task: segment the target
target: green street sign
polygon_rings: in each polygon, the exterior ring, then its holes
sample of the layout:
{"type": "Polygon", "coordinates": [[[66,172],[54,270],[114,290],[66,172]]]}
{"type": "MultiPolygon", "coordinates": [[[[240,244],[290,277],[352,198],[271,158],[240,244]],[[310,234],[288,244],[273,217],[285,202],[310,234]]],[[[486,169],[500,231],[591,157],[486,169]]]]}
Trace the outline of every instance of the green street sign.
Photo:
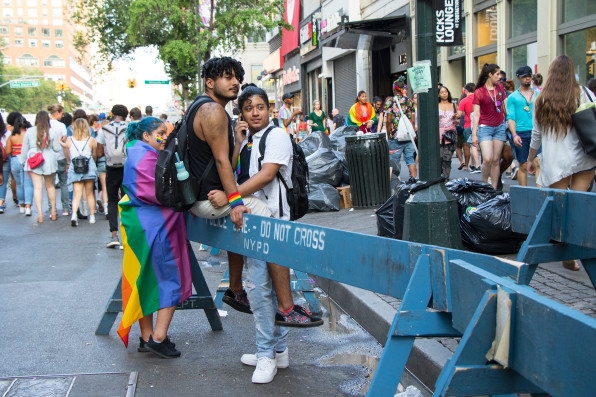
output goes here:
{"type": "Polygon", "coordinates": [[[171,83],[170,82],[169,80],[168,80],[146,80],[143,82],[147,85],[165,84],[164,85],[171,83]]]}
{"type": "Polygon", "coordinates": [[[10,83],[10,87],[13,88],[20,88],[39,87],[40,85],[40,80],[31,80],[29,81],[11,81],[10,83]]]}

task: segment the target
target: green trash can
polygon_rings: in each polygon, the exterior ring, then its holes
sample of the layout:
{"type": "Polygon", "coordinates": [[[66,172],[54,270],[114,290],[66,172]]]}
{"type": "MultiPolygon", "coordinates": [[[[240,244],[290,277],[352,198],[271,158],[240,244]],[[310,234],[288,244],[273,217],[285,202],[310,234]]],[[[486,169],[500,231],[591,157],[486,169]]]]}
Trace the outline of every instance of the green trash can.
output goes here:
{"type": "Polygon", "coordinates": [[[353,206],[362,208],[380,206],[390,197],[389,149],[385,133],[378,134],[369,134],[346,137],[346,158],[349,174],[351,194],[353,206]]]}

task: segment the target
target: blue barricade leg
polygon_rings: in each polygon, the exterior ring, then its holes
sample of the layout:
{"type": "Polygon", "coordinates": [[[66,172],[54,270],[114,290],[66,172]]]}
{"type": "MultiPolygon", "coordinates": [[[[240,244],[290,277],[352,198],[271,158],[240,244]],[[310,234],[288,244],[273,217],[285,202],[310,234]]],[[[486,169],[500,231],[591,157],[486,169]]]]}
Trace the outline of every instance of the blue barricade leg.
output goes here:
{"type": "Polygon", "coordinates": [[[590,279],[593,285],[596,286],[596,259],[582,259],[582,264],[590,279]]]}
{"type": "Polygon", "coordinates": [[[398,324],[400,320],[400,312],[426,312],[431,296],[430,264],[429,266],[428,256],[425,255],[420,257],[416,265],[403,298],[399,311],[394,318],[392,325],[389,331],[388,339],[383,351],[368,392],[367,396],[373,397],[382,396],[394,396],[415,340],[415,336],[397,336],[398,324]]]}
{"type": "Polygon", "coordinates": [[[111,297],[108,301],[105,311],[95,332],[96,335],[108,335],[118,315],[122,310],[122,298],[121,294],[122,288],[122,279],[121,277],[111,297]]]}
{"type": "Polygon", "coordinates": [[[295,270],[294,269],[294,273],[298,282],[296,283],[291,283],[292,291],[298,291],[302,292],[309,306],[311,312],[315,314],[320,314],[322,312],[319,300],[315,293],[313,289],[313,285],[310,278],[307,273],[295,270]]]}
{"type": "Polygon", "coordinates": [[[222,330],[223,328],[219,314],[201,270],[196,257],[189,241],[188,244],[190,259],[191,271],[193,283],[196,291],[196,295],[200,303],[196,308],[203,309],[213,331],[214,330],[222,330]]]}

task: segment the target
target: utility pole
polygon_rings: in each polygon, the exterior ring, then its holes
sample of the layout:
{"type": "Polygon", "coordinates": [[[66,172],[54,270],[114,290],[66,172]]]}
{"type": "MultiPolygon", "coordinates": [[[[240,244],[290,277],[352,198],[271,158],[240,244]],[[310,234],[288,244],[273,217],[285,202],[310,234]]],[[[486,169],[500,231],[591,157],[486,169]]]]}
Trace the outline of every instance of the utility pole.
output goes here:
{"type": "MultiPolygon", "coordinates": [[[[418,60],[431,60],[431,89],[427,92],[418,94],[418,111],[420,115],[419,176],[422,181],[430,181],[440,177],[441,173],[439,143],[437,79],[437,66],[434,10],[433,9],[433,0],[417,0],[416,13],[416,36],[418,60]]],[[[417,192],[406,202],[404,212],[404,240],[458,249],[462,249],[461,236],[457,206],[456,200],[441,182],[417,192]]]]}

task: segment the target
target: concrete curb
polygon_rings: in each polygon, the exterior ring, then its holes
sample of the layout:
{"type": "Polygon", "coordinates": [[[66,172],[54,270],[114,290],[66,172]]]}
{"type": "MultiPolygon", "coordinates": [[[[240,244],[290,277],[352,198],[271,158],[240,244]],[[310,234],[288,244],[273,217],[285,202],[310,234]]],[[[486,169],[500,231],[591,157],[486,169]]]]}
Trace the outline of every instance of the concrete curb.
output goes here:
{"type": "MultiPolygon", "coordinates": [[[[384,300],[376,293],[317,276],[311,276],[318,286],[382,345],[384,346],[394,317],[397,311],[393,306],[384,300]]],[[[406,365],[406,370],[401,378],[404,385],[412,384],[418,388],[425,394],[430,394],[441,371],[448,359],[452,356],[452,352],[434,338],[418,338],[415,343],[406,365]]]]}

